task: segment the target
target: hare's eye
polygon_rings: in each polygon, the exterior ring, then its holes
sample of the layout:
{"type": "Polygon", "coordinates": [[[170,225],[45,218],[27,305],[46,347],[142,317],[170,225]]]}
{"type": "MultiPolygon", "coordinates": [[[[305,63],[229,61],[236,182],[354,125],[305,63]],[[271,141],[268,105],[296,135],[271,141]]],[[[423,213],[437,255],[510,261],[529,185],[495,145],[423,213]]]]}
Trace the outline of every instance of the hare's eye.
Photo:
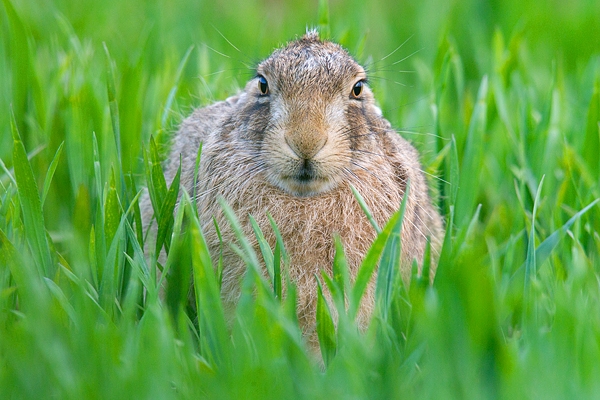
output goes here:
{"type": "Polygon", "coordinates": [[[258,79],[258,87],[260,91],[261,95],[266,95],[269,93],[269,89],[267,80],[262,76],[259,76],[258,79]]]}
{"type": "Polygon", "coordinates": [[[359,80],[361,81],[356,82],[353,87],[351,93],[351,97],[356,98],[360,98],[361,94],[362,95],[364,84],[363,80],[359,80]]]}

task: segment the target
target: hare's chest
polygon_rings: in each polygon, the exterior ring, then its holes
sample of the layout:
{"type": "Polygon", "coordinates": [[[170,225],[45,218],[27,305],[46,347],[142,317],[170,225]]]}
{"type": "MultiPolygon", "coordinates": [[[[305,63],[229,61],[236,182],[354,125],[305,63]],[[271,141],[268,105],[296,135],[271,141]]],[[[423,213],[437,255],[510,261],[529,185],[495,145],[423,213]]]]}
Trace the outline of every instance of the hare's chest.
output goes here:
{"type": "MultiPolygon", "coordinates": [[[[319,274],[321,270],[330,271],[335,254],[335,236],[340,237],[350,269],[356,270],[376,235],[375,231],[349,187],[342,187],[320,196],[306,197],[296,197],[288,195],[270,186],[248,183],[242,190],[230,191],[224,190],[220,194],[233,209],[240,221],[246,236],[259,255],[260,250],[250,218],[254,219],[271,248],[275,247],[276,237],[272,224],[272,220],[281,234],[286,250],[290,257],[290,271],[292,278],[309,277],[312,283],[315,274],[319,274]]],[[[204,211],[203,220],[208,243],[213,255],[223,255],[225,264],[233,267],[229,272],[234,275],[243,273],[245,267],[239,256],[227,243],[236,243],[237,239],[222,211],[216,199],[205,198],[206,202],[199,205],[204,211]],[[220,229],[220,238],[214,230],[213,217],[220,229]]],[[[392,199],[384,204],[368,204],[379,224],[383,225],[399,203],[392,199]]]]}
{"type": "Polygon", "coordinates": [[[276,197],[264,199],[261,203],[261,208],[250,212],[258,223],[271,246],[275,244],[275,235],[267,215],[271,216],[281,234],[286,250],[290,257],[292,276],[318,273],[322,270],[330,270],[335,256],[335,237],[339,236],[344,246],[346,256],[351,269],[357,268],[372,241],[375,237],[375,231],[351,193],[332,193],[327,196],[304,198],[297,198],[285,202],[276,197]]]}

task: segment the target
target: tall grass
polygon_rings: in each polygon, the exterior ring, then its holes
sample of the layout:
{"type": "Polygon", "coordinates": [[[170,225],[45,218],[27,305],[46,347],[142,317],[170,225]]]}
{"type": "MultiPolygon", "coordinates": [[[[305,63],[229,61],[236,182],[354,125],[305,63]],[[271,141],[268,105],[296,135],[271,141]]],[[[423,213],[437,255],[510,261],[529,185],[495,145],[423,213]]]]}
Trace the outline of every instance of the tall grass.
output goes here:
{"type": "MultiPolygon", "coordinates": [[[[56,1],[35,3],[17,0],[3,0],[0,15],[0,362],[0,398],[267,398],[400,398],[591,398],[600,395],[600,205],[600,8],[596,1],[579,1],[562,5],[552,2],[442,2],[431,0],[413,4],[346,2],[189,2],[56,1]],[[234,320],[229,326],[219,296],[221,265],[208,255],[194,206],[186,196],[175,212],[178,179],[166,182],[160,166],[172,132],[192,108],[233,94],[252,74],[251,66],[279,44],[303,32],[307,26],[316,26],[346,47],[369,68],[373,88],[387,119],[418,147],[448,228],[434,285],[415,275],[407,287],[394,274],[402,208],[380,232],[355,281],[348,277],[343,248],[339,242],[332,275],[316,278],[334,294],[331,304],[319,297],[317,323],[324,363],[316,362],[303,341],[295,313],[295,291],[288,281],[287,296],[281,296],[288,256],[282,243],[271,249],[255,226],[261,249],[252,249],[241,235],[236,246],[249,265],[234,320]],[[158,219],[159,242],[150,254],[167,253],[166,259],[145,256],[138,201],[141,187],[148,184],[158,219]],[[367,332],[358,332],[352,319],[368,278],[377,279],[378,309],[367,332]],[[187,311],[189,285],[194,285],[197,314],[187,311]],[[269,274],[258,272],[263,262],[269,274]],[[167,279],[167,293],[159,295],[167,279]]],[[[229,213],[230,224],[238,224],[235,214],[229,213]]]]}

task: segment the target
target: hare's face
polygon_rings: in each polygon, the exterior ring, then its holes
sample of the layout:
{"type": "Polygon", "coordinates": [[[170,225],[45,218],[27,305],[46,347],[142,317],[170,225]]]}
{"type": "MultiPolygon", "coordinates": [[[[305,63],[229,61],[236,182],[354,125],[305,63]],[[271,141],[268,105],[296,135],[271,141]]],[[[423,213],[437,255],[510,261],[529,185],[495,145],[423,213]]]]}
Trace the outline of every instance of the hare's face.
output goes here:
{"type": "Polygon", "coordinates": [[[360,142],[369,132],[367,120],[379,112],[374,104],[372,94],[366,83],[366,75],[364,69],[338,45],[305,36],[302,40],[295,42],[276,52],[258,66],[257,75],[246,87],[250,108],[263,122],[262,126],[252,118],[251,130],[257,133],[254,139],[260,142],[260,162],[268,180],[283,190],[295,196],[312,196],[331,190],[351,175],[357,164],[355,154],[360,142]]]}

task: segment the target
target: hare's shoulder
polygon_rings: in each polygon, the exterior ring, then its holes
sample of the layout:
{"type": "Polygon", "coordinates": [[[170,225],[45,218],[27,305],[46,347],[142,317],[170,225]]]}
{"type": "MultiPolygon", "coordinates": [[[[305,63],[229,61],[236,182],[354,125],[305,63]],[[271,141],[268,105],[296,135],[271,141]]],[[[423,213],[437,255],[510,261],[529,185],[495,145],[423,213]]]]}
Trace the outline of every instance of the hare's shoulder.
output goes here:
{"type": "Polygon", "coordinates": [[[187,118],[182,123],[180,129],[177,135],[177,141],[182,143],[183,146],[193,145],[197,149],[199,143],[206,140],[207,136],[219,130],[225,121],[231,114],[240,99],[240,94],[228,98],[224,101],[220,101],[204,107],[198,108],[187,118]]]}
{"type": "Polygon", "coordinates": [[[178,169],[180,160],[182,168],[182,181],[185,185],[192,175],[195,166],[199,148],[202,143],[206,144],[211,138],[218,134],[221,128],[234,112],[239,100],[240,95],[236,95],[225,100],[217,102],[207,106],[195,109],[193,113],[182,122],[178,131],[174,137],[173,140],[169,158],[166,160],[165,171],[167,178],[172,178],[178,169]]]}
{"type": "Polygon", "coordinates": [[[380,150],[385,156],[385,158],[395,172],[397,180],[402,186],[406,184],[407,180],[411,180],[411,188],[421,191],[426,190],[424,187],[426,185],[418,151],[411,143],[392,128],[388,121],[386,121],[379,130],[377,137],[380,150]]]}
{"type": "Polygon", "coordinates": [[[381,143],[385,152],[389,158],[395,161],[404,163],[410,160],[418,163],[419,159],[419,155],[416,149],[408,140],[403,137],[396,131],[392,127],[388,125],[387,128],[381,137],[381,143]]]}

